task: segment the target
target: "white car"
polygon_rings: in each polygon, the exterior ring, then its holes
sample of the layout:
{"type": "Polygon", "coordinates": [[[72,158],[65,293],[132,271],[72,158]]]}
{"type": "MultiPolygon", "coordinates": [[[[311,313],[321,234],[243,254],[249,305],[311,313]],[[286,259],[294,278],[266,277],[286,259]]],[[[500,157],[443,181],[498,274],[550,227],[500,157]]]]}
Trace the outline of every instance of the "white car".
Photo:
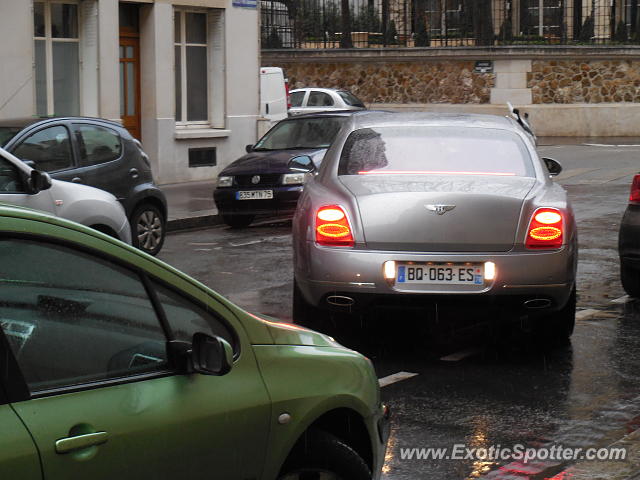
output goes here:
{"type": "Polygon", "coordinates": [[[290,116],[303,114],[329,111],[362,110],[367,109],[363,102],[347,90],[340,89],[318,88],[302,88],[290,91],[290,100],[291,106],[288,112],[290,116]]]}
{"type": "Polygon", "coordinates": [[[84,185],[51,179],[48,173],[32,168],[0,147],[0,202],[17,205],[47,212],[76,222],[100,231],[131,245],[131,230],[124,209],[115,196],[102,190],[84,185]]]}

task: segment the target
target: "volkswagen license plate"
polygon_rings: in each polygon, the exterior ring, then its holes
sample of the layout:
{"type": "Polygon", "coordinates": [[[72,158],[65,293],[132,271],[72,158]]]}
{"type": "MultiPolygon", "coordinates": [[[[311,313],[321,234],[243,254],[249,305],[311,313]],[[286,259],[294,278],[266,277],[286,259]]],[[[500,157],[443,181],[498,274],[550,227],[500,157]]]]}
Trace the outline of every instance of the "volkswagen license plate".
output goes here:
{"type": "Polygon", "coordinates": [[[236,192],[236,200],[264,200],[273,199],[273,190],[254,190],[250,191],[240,191],[236,192]]]}
{"type": "Polygon", "coordinates": [[[397,266],[397,283],[440,284],[455,284],[482,285],[484,282],[484,265],[475,265],[455,264],[451,265],[413,264],[401,264],[397,266]]]}

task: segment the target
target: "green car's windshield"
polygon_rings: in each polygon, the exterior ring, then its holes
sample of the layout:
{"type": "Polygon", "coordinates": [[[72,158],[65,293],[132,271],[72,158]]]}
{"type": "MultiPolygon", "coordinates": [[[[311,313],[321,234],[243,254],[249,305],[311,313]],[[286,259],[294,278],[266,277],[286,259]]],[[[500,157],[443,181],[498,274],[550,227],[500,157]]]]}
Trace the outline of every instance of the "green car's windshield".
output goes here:
{"type": "Polygon", "coordinates": [[[0,128],[0,147],[4,147],[17,133],[21,131],[21,127],[8,127],[4,126],[0,128]]]}
{"type": "Polygon", "coordinates": [[[346,121],[348,117],[328,117],[298,118],[281,121],[275,126],[254,146],[254,150],[260,151],[294,149],[315,149],[328,148],[331,144],[342,126],[346,121]]]}

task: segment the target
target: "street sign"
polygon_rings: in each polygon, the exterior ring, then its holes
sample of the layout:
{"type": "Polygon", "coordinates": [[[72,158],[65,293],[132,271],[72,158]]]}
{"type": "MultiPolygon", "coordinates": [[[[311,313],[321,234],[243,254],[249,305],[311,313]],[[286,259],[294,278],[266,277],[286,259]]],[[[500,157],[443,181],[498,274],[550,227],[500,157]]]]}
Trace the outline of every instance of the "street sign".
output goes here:
{"type": "Polygon", "coordinates": [[[233,0],[232,4],[234,6],[232,7],[249,8],[257,8],[257,0],[233,0]]]}
{"type": "Polygon", "coordinates": [[[481,61],[477,61],[475,62],[474,73],[493,73],[493,62],[488,60],[483,60],[481,61]]]}

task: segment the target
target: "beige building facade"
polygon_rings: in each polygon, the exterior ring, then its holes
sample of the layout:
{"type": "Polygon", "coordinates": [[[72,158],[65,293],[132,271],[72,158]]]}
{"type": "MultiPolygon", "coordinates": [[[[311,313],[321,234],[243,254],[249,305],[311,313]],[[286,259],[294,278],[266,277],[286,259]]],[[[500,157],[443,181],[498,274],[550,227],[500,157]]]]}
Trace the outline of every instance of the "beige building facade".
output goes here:
{"type": "Polygon", "coordinates": [[[110,0],[0,0],[0,56],[4,64],[0,72],[0,119],[30,116],[94,116],[122,122],[143,144],[151,160],[156,181],[162,184],[215,178],[221,169],[244,152],[244,146],[256,141],[259,104],[259,19],[256,4],[250,0],[144,0],[125,2],[110,0]]]}

